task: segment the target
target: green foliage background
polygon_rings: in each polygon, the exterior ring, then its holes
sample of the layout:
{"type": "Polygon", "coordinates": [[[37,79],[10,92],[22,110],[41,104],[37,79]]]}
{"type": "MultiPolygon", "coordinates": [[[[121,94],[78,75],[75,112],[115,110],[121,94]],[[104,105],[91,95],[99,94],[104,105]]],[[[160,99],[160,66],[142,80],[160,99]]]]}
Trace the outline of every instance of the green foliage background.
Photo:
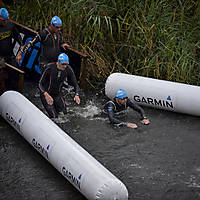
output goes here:
{"type": "Polygon", "coordinates": [[[88,76],[87,81],[92,87],[97,87],[98,82],[104,82],[109,75],[114,72],[122,72],[149,77],[192,84],[200,85],[199,45],[200,36],[199,32],[200,8],[200,3],[196,0],[97,0],[32,0],[22,0],[17,1],[6,7],[9,11],[11,17],[18,22],[34,29],[39,30],[47,26],[50,21],[52,16],[57,15],[62,18],[65,39],[72,47],[88,55],[88,76]]]}

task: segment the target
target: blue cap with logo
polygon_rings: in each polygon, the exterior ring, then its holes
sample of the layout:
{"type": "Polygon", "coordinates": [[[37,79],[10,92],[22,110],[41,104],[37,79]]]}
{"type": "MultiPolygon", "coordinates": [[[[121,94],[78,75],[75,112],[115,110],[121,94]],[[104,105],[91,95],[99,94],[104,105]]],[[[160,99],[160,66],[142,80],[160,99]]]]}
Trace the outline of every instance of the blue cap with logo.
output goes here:
{"type": "Polygon", "coordinates": [[[61,53],[58,57],[58,62],[62,64],[67,63],[69,63],[69,58],[65,53],[61,53]]]}
{"type": "Polygon", "coordinates": [[[54,16],[51,20],[51,25],[55,26],[59,26],[62,25],[62,21],[58,16],[54,16]]]}
{"type": "Polygon", "coordinates": [[[118,101],[118,99],[127,98],[128,97],[126,91],[122,89],[118,89],[120,90],[117,90],[115,94],[115,97],[118,101]]]}
{"type": "Polygon", "coordinates": [[[9,14],[7,10],[8,9],[2,8],[0,10],[0,17],[4,19],[8,19],[9,18],[9,14]]]}

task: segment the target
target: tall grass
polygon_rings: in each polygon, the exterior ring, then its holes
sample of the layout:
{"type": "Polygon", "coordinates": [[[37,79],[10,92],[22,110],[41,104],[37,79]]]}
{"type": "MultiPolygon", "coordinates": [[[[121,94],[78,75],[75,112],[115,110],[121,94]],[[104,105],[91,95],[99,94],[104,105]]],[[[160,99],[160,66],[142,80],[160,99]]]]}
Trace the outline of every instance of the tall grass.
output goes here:
{"type": "Polygon", "coordinates": [[[114,72],[122,72],[156,78],[192,84],[196,85],[200,85],[200,79],[199,52],[200,46],[199,42],[200,36],[199,32],[200,12],[200,3],[196,0],[190,0],[186,1],[182,0],[134,0],[70,0],[66,1],[62,0],[50,0],[46,1],[40,0],[21,0],[20,4],[16,2],[8,8],[12,17],[19,22],[35,29],[39,30],[47,26],[52,16],[57,15],[61,17],[64,25],[63,28],[65,37],[72,47],[88,54],[88,82],[95,87],[97,82],[104,82],[109,75],[114,72]]]}

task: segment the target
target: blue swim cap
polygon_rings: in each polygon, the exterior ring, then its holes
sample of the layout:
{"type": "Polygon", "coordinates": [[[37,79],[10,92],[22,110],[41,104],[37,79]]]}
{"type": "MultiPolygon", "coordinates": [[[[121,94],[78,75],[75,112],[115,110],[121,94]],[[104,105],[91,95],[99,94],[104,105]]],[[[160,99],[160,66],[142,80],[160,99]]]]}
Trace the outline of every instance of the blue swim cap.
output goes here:
{"type": "Polygon", "coordinates": [[[8,9],[2,8],[0,10],[0,17],[4,19],[8,19],[9,18],[9,14],[7,10],[8,9]]]}
{"type": "Polygon", "coordinates": [[[58,16],[54,16],[51,21],[51,25],[57,26],[62,25],[62,21],[61,20],[58,16]]]}
{"type": "Polygon", "coordinates": [[[120,89],[116,91],[115,96],[117,100],[120,99],[124,98],[128,98],[126,91],[122,89],[120,89]]]}
{"type": "Polygon", "coordinates": [[[61,53],[58,57],[58,62],[62,64],[65,63],[69,63],[69,58],[65,53],[61,53]]]}

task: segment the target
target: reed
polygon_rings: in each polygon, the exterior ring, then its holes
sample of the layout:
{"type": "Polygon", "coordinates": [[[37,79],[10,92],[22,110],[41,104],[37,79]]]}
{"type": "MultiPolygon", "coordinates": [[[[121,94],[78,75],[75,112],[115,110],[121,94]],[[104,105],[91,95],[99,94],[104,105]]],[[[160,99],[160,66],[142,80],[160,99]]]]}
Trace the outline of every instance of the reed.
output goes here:
{"type": "Polygon", "coordinates": [[[58,1],[54,0],[35,0],[29,1],[25,0],[21,0],[18,4],[18,0],[8,7],[11,15],[15,20],[30,27],[39,30],[47,26],[52,16],[57,15],[61,17],[64,25],[63,28],[65,39],[70,43],[72,47],[88,54],[88,83],[94,87],[100,82],[104,82],[109,75],[114,72],[122,72],[161,79],[186,83],[200,85],[199,45],[200,37],[199,31],[200,11],[200,3],[196,0],[190,0],[186,1],[180,0],[134,0],[71,0],[67,1],[61,0],[58,1]]]}

